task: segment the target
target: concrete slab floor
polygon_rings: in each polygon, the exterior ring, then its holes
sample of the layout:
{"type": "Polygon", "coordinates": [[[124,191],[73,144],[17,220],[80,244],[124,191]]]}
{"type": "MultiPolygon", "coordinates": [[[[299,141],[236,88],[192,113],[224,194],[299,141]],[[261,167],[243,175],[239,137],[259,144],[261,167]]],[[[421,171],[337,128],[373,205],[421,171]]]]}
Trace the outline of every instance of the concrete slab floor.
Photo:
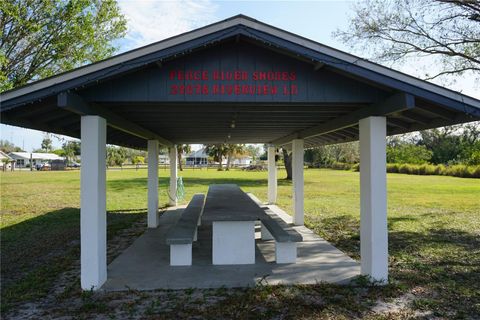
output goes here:
{"type": "MultiPolygon", "coordinates": [[[[264,284],[314,284],[319,282],[340,283],[347,283],[351,278],[360,274],[360,264],[343,253],[305,227],[294,227],[302,235],[304,240],[298,244],[298,256],[296,264],[275,264],[275,241],[260,241],[260,229],[256,229],[256,263],[252,265],[228,265],[224,266],[212,265],[212,257],[211,248],[212,244],[211,225],[203,225],[199,227],[198,241],[193,243],[193,266],[169,266],[169,247],[165,243],[165,235],[169,228],[177,221],[183,208],[177,207],[168,210],[161,215],[159,228],[149,229],[111,263],[108,267],[108,278],[102,289],[108,291],[118,291],[132,289],[140,290],[169,289],[237,287],[255,286],[260,280],[264,284]]],[[[283,218],[287,223],[291,223],[291,217],[282,210],[276,206],[270,204],[269,208],[283,218]]]]}

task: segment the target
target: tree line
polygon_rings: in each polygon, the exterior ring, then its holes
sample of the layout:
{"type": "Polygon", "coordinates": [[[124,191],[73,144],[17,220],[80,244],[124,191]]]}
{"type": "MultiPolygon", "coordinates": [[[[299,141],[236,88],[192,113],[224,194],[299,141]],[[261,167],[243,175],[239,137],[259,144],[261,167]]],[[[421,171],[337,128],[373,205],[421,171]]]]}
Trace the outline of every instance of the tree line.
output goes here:
{"type": "MultiPolygon", "coordinates": [[[[468,124],[421,131],[417,133],[388,137],[386,150],[387,172],[424,175],[443,175],[470,178],[480,178],[480,122],[468,124]]],[[[342,170],[360,171],[359,142],[354,142],[326,146],[305,150],[305,162],[312,167],[323,167],[342,170]]]]}
{"type": "MultiPolygon", "coordinates": [[[[426,130],[413,134],[408,134],[390,137],[387,138],[387,163],[412,164],[457,165],[461,164],[466,165],[480,165],[480,125],[478,122],[464,125],[460,125],[426,130]]],[[[324,146],[307,150],[305,153],[305,162],[315,167],[330,167],[337,163],[355,164],[360,162],[358,141],[340,144],[324,146]]]]}
{"type": "MultiPolygon", "coordinates": [[[[260,158],[261,154],[261,148],[255,145],[235,144],[212,144],[210,145],[204,145],[204,150],[212,162],[218,162],[218,170],[229,170],[234,159],[239,156],[247,155],[252,156],[253,160],[260,158]],[[226,166],[223,165],[223,159],[227,159],[226,166]]],[[[125,164],[132,164],[137,165],[147,163],[148,155],[147,151],[111,145],[107,145],[106,150],[106,158],[107,166],[122,166],[125,164]]],[[[49,153],[53,153],[65,158],[69,163],[74,162],[81,162],[81,142],[73,140],[64,142],[60,148],[54,149],[53,144],[50,134],[46,133],[41,143],[40,148],[35,149],[31,152],[49,153]]],[[[192,153],[191,145],[187,144],[178,144],[176,148],[179,170],[182,171],[184,161],[183,156],[192,153]]],[[[24,152],[24,150],[7,140],[2,139],[0,142],[0,150],[6,153],[15,152],[24,152]]],[[[166,148],[161,148],[158,154],[168,155],[169,150],[166,148]]]]}

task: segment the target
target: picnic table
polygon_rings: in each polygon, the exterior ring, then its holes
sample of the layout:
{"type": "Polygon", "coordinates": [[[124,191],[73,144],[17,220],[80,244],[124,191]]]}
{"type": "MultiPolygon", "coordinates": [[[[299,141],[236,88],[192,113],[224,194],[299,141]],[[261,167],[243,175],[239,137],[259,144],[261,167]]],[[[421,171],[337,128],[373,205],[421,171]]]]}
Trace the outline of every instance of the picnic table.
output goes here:
{"type": "Polygon", "coordinates": [[[210,186],[206,198],[202,221],[212,223],[212,261],[214,265],[239,264],[255,264],[255,223],[265,217],[265,212],[244,192],[236,184],[215,184],[210,186]]]}

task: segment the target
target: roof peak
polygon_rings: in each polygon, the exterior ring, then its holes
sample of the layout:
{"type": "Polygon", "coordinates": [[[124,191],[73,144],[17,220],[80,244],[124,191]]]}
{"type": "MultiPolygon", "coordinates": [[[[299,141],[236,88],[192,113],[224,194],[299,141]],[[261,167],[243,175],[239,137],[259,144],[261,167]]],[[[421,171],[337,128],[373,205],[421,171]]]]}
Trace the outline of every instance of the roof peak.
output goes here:
{"type": "Polygon", "coordinates": [[[325,45],[285,30],[270,25],[243,14],[238,14],[228,18],[197,29],[193,30],[135,49],[119,54],[108,59],[80,67],[58,75],[38,81],[1,93],[0,97],[3,102],[2,111],[32,101],[24,96],[35,91],[35,99],[41,99],[47,96],[93,83],[115,74],[127,72],[135,68],[139,68],[153,61],[152,59],[162,60],[169,56],[175,56],[176,49],[182,54],[195,45],[198,47],[217,42],[221,38],[244,32],[234,27],[242,26],[248,29],[247,34],[253,38],[258,38],[262,41],[273,43],[276,47],[294,51],[298,54],[305,54],[309,57],[314,56],[321,60],[330,57],[339,61],[343,64],[365,70],[359,73],[364,77],[372,74],[376,74],[394,79],[404,83],[409,83],[419,88],[426,89],[463,104],[475,105],[478,109],[480,101],[476,99],[426,81],[421,80],[411,76],[325,45]],[[51,90],[53,86],[56,90],[51,90]]]}

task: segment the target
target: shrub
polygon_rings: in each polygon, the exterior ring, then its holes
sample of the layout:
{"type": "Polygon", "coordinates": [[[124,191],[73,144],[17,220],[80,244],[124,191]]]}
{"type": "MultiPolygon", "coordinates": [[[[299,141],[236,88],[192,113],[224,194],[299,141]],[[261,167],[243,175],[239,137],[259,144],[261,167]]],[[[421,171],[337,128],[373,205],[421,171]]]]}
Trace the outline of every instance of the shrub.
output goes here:
{"type": "Polygon", "coordinates": [[[419,166],[418,167],[418,173],[416,173],[420,175],[424,175],[428,174],[426,172],[426,165],[421,165],[419,166]]]}
{"type": "Polygon", "coordinates": [[[425,174],[428,175],[435,175],[439,174],[437,172],[437,169],[439,173],[440,171],[440,170],[439,166],[438,166],[427,164],[428,165],[424,165],[425,169],[425,174]]]}
{"type": "Polygon", "coordinates": [[[334,163],[319,165],[321,166],[316,166],[314,165],[310,167],[313,167],[328,168],[336,170],[346,170],[359,171],[359,164],[357,163],[352,163],[336,162],[332,162],[334,163]]]}
{"type": "MultiPolygon", "coordinates": [[[[443,165],[421,164],[409,164],[391,163],[387,163],[386,170],[389,173],[416,174],[414,175],[442,175],[466,178],[480,178],[480,165],[475,166],[461,165],[453,165],[447,166],[443,165]]],[[[335,162],[329,165],[325,165],[322,167],[340,170],[345,170],[360,171],[360,164],[354,164],[338,162],[335,162]]]]}
{"type": "Polygon", "coordinates": [[[339,162],[334,162],[333,164],[332,162],[331,168],[339,170],[350,170],[352,166],[351,164],[339,162]]]}
{"type": "Polygon", "coordinates": [[[399,173],[399,164],[393,163],[388,163],[387,166],[387,172],[392,173],[399,173]]]}
{"type": "Polygon", "coordinates": [[[408,174],[412,174],[411,166],[407,164],[401,164],[399,167],[399,171],[398,171],[399,173],[408,174]]]}
{"type": "Polygon", "coordinates": [[[446,167],[443,165],[434,165],[435,169],[434,168],[435,175],[447,175],[445,174],[446,172],[446,167]]]}
{"type": "Polygon", "coordinates": [[[474,168],[473,169],[473,178],[480,178],[480,165],[478,165],[474,168]]]}
{"type": "Polygon", "coordinates": [[[392,173],[414,174],[419,175],[442,175],[459,177],[466,178],[480,178],[480,166],[454,165],[449,166],[425,164],[421,165],[407,164],[387,164],[387,172],[392,173]]]}
{"type": "Polygon", "coordinates": [[[448,167],[446,171],[446,175],[460,177],[469,177],[474,174],[472,170],[472,174],[471,174],[468,166],[462,165],[455,165],[448,167]]]}

